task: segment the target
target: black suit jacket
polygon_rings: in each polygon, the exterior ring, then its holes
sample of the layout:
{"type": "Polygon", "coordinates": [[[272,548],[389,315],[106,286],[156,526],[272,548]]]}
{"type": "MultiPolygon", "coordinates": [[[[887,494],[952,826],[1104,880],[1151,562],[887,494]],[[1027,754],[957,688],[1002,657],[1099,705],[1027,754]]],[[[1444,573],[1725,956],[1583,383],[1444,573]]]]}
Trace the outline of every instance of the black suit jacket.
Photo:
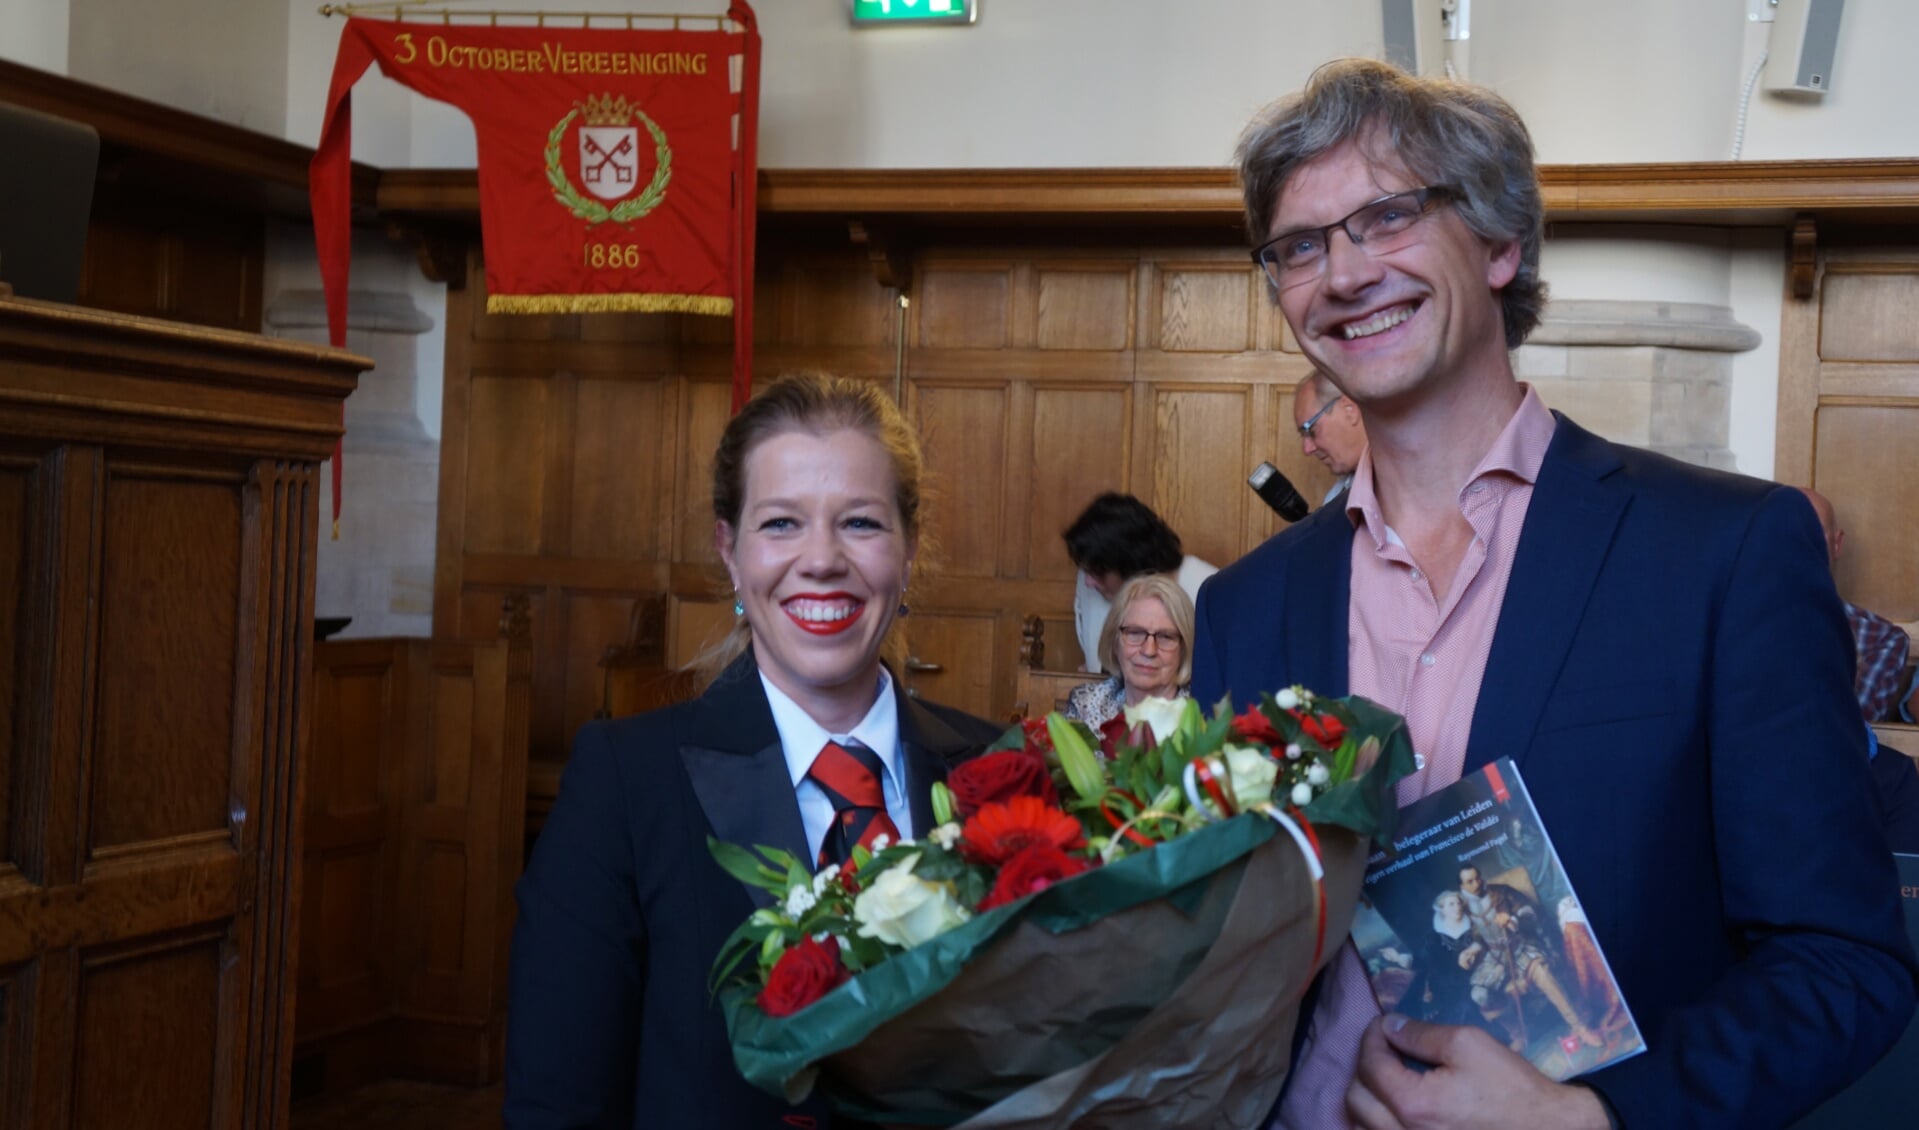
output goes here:
{"type": "MultiPolygon", "coordinates": [[[[1884,829],[1872,806],[1864,732],[1852,693],[1853,647],[1813,512],[1799,492],[1609,443],[1560,418],[1531,498],[1470,727],[1465,773],[1508,755],[1517,764],[1649,1049],[1587,1077],[1631,1126],[1782,1126],[1863,1072],[1897,1039],[1914,1010],[1914,958],[1901,919],[1884,829]]],[[[1330,506],[1306,518],[1208,581],[1199,599],[1192,687],[1203,703],[1229,691],[1237,704],[1297,681],[1327,695],[1347,694],[1352,520],[1330,506]]]]}
{"type": "MultiPolygon", "coordinates": [[[[712,861],[705,838],[773,846],[807,857],[803,825],[769,705],[750,654],[735,663],[697,700],[633,718],[589,724],[579,730],[556,803],[517,889],[507,1049],[506,1125],[512,1129],[830,1126],[831,1115],[817,1099],[795,1109],[749,1086],[735,1070],[722,1014],[706,990],[709,971],[722,941],[769,895],[736,881],[712,861]]],[[[997,736],[997,728],[970,715],[910,698],[897,687],[901,741],[916,832],[932,828],[930,784],[997,736]]]]}

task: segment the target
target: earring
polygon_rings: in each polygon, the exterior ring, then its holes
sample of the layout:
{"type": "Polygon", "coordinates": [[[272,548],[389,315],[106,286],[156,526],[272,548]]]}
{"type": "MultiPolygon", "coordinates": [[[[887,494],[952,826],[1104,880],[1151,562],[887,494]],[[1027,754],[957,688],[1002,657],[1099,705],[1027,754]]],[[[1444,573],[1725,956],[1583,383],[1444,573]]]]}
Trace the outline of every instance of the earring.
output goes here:
{"type": "Polygon", "coordinates": [[[905,602],[901,602],[898,608],[898,617],[906,617],[910,615],[910,608],[905,602]]]}
{"type": "Polygon", "coordinates": [[[736,617],[743,616],[745,611],[743,601],[736,591],[736,595],[733,607],[733,612],[736,617]]]}

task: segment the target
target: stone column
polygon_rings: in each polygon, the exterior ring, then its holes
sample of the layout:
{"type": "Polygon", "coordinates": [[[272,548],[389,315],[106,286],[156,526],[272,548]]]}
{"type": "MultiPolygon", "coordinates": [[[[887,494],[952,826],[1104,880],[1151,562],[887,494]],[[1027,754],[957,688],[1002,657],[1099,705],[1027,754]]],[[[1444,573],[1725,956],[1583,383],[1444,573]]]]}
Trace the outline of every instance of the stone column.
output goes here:
{"type": "MultiPolygon", "coordinates": [[[[375,361],[345,405],[343,507],[339,540],[330,538],[331,467],[324,469],[315,610],[317,618],[352,617],[341,637],[430,636],[437,511],[439,444],[426,433],[416,408],[416,339],[434,325],[408,294],[395,291],[353,291],[350,296],[346,347],[375,361]]],[[[269,335],[324,343],[328,334],[321,290],[285,290],[270,303],[264,326],[269,335]]]]}
{"type": "Polygon", "coordinates": [[[1539,328],[1513,356],[1518,377],[1535,385],[1546,404],[1604,438],[1653,450],[1696,464],[1730,471],[1735,464],[1728,443],[1733,355],[1757,347],[1760,333],[1734,320],[1730,307],[1695,303],[1604,300],[1551,301],[1539,328]]]}

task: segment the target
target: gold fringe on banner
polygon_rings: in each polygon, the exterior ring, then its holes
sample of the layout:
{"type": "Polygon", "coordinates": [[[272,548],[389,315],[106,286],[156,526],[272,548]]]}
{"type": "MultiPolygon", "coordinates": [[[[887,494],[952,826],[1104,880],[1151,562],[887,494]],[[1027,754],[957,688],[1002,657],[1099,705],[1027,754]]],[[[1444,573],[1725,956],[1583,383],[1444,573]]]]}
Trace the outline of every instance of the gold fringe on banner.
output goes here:
{"type": "Polygon", "coordinates": [[[629,312],[664,313],[688,313],[726,317],[733,312],[733,298],[698,295],[617,293],[613,294],[545,295],[488,295],[486,309],[488,314],[551,314],[629,312]]]}
{"type": "Polygon", "coordinates": [[[458,3],[462,0],[388,0],[381,2],[333,4],[319,4],[317,11],[323,17],[340,16],[370,18],[386,17],[396,21],[423,21],[437,19],[449,26],[455,20],[485,20],[494,26],[503,18],[513,21],[535,20],[537,26],[544,26],[548,20],[580,20],[583,26],[591,27],[595,21],[624,21],[626,27],[632,28],[635,21],[670,21],[674,30],[678,30],[683,20],[731,26],[731,22],[725,14],[663,13],[565,12],[536,10],[430,9],[425,6],[434,3],[458,3]]]}

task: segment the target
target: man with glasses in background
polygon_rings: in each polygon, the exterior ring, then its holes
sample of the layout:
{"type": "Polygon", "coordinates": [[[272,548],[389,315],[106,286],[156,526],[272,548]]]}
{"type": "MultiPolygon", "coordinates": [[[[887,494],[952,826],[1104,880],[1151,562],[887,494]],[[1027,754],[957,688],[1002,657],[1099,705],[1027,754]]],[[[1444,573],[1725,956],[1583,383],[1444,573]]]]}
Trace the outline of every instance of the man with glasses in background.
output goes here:
{"type": "Polygon", "coordinates": [[[1320,504],[1329,504],[1349,488],[1354,471],[1367,445],[1363,420],[1356,404],[1342,394],[1324,374],[1316,370],[1300,382],[1295,392],[1293,411],[1304,454],[1317,459],[1336,477],[1320,504]]]}
{"type": "Polygon", "coordinates": [[[1528,131],[1509,105],[1484,88],[1412,76],[1369,59],[1325,65],[1299,94],[1272,105],[1243,133],[1237,155],[1256,259],[1303,352],[1364,415],[1369,442],[1343,506],[1323,507],[1210,579],[1199,597],[1192,691],[1199,701],[1255,702],[1259,693],[1300,682],[1323,694],[1362,694],[1406,715],[1419,767],[1399,788],[1405,803],[1506,756],[1515,761],[1647,1045],[1644,1052],[1562,1085],[1481,1030],[1383,1016],[1350,944],[1337,954],[1305,1002],[1292,1074],[1274,1116],[1281,1127],[1782,1127],[1863,1072],[1894,1042],[1913,1013],[1915,962],[1902,925],[1890,852],[1870,800],[1865,742],[1851,690],[1851,641],[1813,511],[1799,492],[1606,442],[1547,410],[1537,391],[1515,380],[1509,355],[1537,325],[1546,293],[1538,272],[1544,209],[1528,131]]]}

